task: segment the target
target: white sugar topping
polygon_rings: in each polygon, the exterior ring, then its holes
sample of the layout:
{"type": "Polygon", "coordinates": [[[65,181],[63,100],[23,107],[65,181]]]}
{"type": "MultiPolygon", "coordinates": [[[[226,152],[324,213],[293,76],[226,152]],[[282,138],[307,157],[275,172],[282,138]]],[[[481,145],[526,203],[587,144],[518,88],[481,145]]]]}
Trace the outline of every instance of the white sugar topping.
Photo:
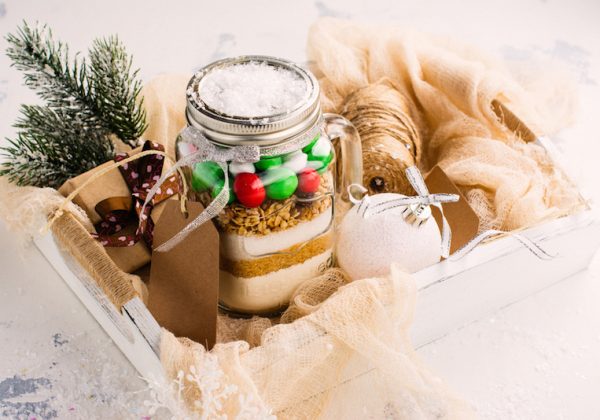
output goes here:
{"type": "Polygon", "coordinates": [[[307,93],[307,86],[305,80],[290,70],[275,67],[264,63],[251,62],[249,63],[239,64],[214,70],[205,76],[199,87],[200,99],[209,107],[225,115],[251,118],[270,116],[292,111],[300,103],[307,93]]]}

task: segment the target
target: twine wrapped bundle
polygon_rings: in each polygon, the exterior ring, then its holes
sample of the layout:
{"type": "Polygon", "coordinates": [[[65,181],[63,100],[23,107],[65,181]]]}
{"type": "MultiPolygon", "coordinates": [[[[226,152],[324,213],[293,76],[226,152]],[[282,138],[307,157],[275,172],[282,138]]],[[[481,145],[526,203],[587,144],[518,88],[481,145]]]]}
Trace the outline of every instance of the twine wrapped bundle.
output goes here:
{"type": "Polygon", "coordinates": [[[407,97],[394,88],[388,80],[383,80],[374,84],[358,89],[347,98],[341,113],[354,124],[360,134],[363,152],[363,184],[368,189],[370,194],[393,192],[410,195],[413,191],[405,175],[406,168],[416,164],[422,148],[421,136],[411,115],[415,113],[416,108],[407,97]]]}

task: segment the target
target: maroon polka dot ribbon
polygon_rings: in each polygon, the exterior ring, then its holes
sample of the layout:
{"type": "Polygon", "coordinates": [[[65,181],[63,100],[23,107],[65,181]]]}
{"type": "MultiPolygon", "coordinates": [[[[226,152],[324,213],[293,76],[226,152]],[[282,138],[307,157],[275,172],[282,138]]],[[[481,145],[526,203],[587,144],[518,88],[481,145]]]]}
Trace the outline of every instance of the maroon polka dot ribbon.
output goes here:
{"type": "MultiPolygon", "coordinates": [[[[92,235],[106,247],[126,247],[135,245],[138,241],[143,240],[152,249],[154,222],[150,216],[154,207],[163,201],[180,192],[179,176],[175,173],[166,179],[146,206],[142,215],[143,205],[150,190],[161,177],[164,163],[164,155],[146,155],[135,161],[129,162],[119,167],[122,175],[131,192],[131,197],[113,197],[103,200],[96,207],[96,211],[102,216],[102,221],[95,225],[97,234],[92,235]],[[118,234],[137,219],[138,226],[134,234],[118,234]]],[[[145,141],[142,151],[153,150],[164,152],[163,145],[150,141],[145,141]]],[[[115,156],[114,161],[119,162],[129,157],[127,153],[120,153],[115,156]]]]}

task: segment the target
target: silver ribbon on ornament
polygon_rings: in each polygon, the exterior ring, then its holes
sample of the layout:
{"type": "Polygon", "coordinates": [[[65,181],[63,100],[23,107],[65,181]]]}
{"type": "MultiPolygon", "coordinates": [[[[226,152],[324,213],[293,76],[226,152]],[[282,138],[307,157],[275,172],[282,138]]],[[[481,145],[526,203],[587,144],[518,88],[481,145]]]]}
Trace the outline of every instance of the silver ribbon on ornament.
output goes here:
{"type": "Polygon", "coordinates": [[[507,235],[519,241],[532,253],[539,258],[545,260],[550,260],[556,257],[546,251],[533,241],[519,234],[493,229],[483,231],[462,247],[449,256],[451,241],[451,229],[444,215],[442,204],[459,201],[459,196],[455,194],[430,194],[420,172],[416,167],[412,166],[406,169],[407,178],[418,195],[414,196],[406,196],[399,194],[392,194],[398,196],[372,206],[368,194],[359,200],[353,197],[352,189],[358,189],[362,194],[368,190],[359,184],[352,184],[348,189],[350,200],[360,207],[356,210],[365,218],[399,207],[405,207],[415,204],[436,206],[441,212],[442,222],[441,256],[452,261],[459,260],[471,252],[476,246],[492,237],[503,235],[507,235]]]}
{"type": "Polygon", "coordinates": [[[194,127],[188,126],[179,134],[180,142],[188,143],[196,147],[196,151],[179,159],[175,164],[164,173],[148,193],[140,214],[144,215],[145,207],[159,190],[166,179],[182,167],[189,166],[193,168],[195,164],[212,160],[220,166],[224,174],[224,185],[221,191],[201,213],[183,229],[171,238],[154,249],[154,251],[163,252],[169,251],[177,245],[193,231],[203,224],[215,217],[226,207],[229,200],[229,189],[228,162],[253,163],[260,161],[261,155],[267,156],[287,154],[302,148],[310,143],[320,131],[321,119],[310,130],[295,138],[280,145],[260,147],[254,144],[229,147],[221,147],[214,144],[203,135],[201,131],[194,127]]]}
{"type": "Polygon", "coordinates": [[[458,202],[459,195],[442,193],[430,194],[423,178],[419,170],[414,165],[405,170],[408,180],[417,194],[416,196],[406,196],[399,194],[392,194],[397,197],[375,204],[370,204],[370,197],[366,194],[360,201],[353,197],[351,190],[356,187],[362,194],[367,191],[363,186],[356,184],[349,185],[349,195],[352,202],[361,206],[356,210],[365,218],[391,210],[396,208],[409,206],[414,204],[437,207],[440,211],[442,220],[441,243],[441,254],[444,258],[448,258],[450,249],[451,239],[451,230],[443,211],[442,203],[458,202]]]}
{"type": "Polygon", "coordinates": [[[490,238],[502,235],[506,235],[517,240],[539,259],[546,260],[553,260],[557,255],[548,252],[535,242],[522,235],[500,230],[491,229],[482,232],[462,247],[453,253],[449,260],[454,261],[459,260],[471,252],[476,246],[490,238]]]}

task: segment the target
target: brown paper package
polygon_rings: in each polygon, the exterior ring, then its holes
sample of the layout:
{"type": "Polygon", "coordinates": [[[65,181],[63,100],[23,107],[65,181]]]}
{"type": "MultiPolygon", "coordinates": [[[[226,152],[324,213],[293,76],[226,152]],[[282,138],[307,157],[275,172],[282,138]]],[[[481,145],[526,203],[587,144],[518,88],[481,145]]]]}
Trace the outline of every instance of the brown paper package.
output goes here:
{"type": "MultiPolygon", "coordinates": [[[[94,225],[101,221],[101,216],[96,212],[95,208],[98,203],[110,197],[131,197],[131,193],[118,168],[115,168],[88,184],[72,201],[84,210],[94,225]]],[[[105,247],[107,254],[122,271],[132,273],[150,262],[151,252],[143,241],[141,241],[130,247],[105,247]]],[[[94,174],[115,163],[110,161],[67,181],[59,188],[59,192],[66,197],[94,174]]],[[[166,200],[155,207],[152,212],[151,216],[155,221],[163,211],[165,203],[171,200],[166,200]]],[[[133,233],[137,226],[128,226],[123,233],[133,233]]],[[[143,148],[139,147],[129,152],[131,156],[140,152],[143,148]]],[[[165,162],[165,168],[169,164],[165,162]]]]}

